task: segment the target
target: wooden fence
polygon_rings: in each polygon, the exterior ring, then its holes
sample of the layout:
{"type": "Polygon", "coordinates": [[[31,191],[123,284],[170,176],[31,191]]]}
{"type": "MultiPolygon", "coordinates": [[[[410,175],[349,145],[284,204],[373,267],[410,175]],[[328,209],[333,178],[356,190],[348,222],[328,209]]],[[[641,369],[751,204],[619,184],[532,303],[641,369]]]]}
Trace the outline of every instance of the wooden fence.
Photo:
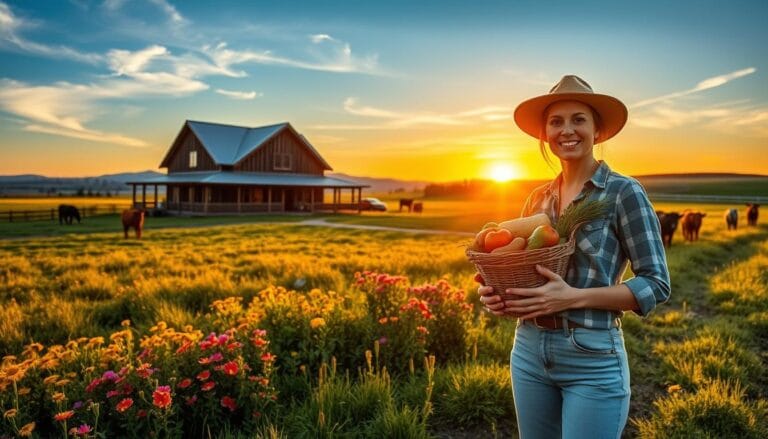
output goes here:
{"type": "MultiPolygon", "coordinates": [[[[58,206],[57,208],[29,210],[16,210],[0,211],[0,222],[17,222],[40,221],[58,221],[58,206]]],[[[128,204],[109,204],[107,205],[91,205],[78,207],[81,219],[87,217],[110,214],[115,214],[131,206],[128,204]]]]}

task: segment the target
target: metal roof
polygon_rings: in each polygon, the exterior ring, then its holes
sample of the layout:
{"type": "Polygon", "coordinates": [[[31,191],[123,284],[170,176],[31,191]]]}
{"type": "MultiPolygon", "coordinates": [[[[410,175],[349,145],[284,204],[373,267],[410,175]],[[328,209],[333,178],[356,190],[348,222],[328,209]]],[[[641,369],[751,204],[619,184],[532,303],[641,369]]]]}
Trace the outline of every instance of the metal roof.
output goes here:
{"type": "MultiPolygon", "coordinates": [[[[290,129],[327,170],[332,170],[330,166],[304,136],[300,134],[287,122],[273,125],[251,128],[238,126],[187,120],[185,123],[199,139],[205,149],[211,156],[217,165],[233,166],[248,155],[284,129],[290,129]]],[[[160,165],[166,164],[167,156],[160,165]]]]}
{"type": "Polygon", "coordinates": [[[298,186],[348,188],[355,188],[370,187],[370,185],[361,184],[337,178],[316,175],[277,173],[260,173],[217,171],[210,171],[206,172],[195,172],[177,173],[140,180],[130,180],[126,184],[206,184],[239,185],[278,186],[298,186]]]}

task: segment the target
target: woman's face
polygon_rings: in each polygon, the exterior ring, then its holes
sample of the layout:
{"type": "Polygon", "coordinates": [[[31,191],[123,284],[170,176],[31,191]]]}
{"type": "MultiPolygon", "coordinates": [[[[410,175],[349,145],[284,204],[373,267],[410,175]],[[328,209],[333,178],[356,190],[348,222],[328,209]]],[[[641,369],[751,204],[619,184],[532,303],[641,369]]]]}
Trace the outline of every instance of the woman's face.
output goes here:
{"type": "Polygon", "coordinates": [[[591,107],[578,101],[560,101],[553,104],[548,108],[545,121],[546,125],[546,139],[553,154],[563,161],[572,161],[592,157],[593,146],[599,135],[595,122],[591,107]]]}

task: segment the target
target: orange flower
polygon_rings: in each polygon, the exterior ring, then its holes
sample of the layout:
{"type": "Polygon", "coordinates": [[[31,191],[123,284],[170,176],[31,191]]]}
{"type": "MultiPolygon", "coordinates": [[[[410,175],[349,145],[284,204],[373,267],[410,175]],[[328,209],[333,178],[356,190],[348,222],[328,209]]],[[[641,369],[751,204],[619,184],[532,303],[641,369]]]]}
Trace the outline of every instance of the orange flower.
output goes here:
{"type": "Polygon", "coordinates": [[[134,403],[133,399],[129,398],[125,398],[119,402],[116,406],[116,410],[121,413],[123,413],[129,409],[133,404],[134,403]]]}
{"type": "Polygon", "coordinates": [[[172,400],[170,386],[158,386],[156,390],[153,393],[153,404],[157,407],[163,409],[168,408],[171,404],[172,400]]]}
{"type": "Polygon", "coordinates": [[[34,431],[35,426],[35,422],[31,422],[29,423],[24,425],[19,431],[19,436],[23,437],[27,437],[31,436],[33,431],[34,431]]]}
{"type": "Polygon", "coordinates": [[[62,422],[67,420],[71,418],[74,414],[74,410],[68,410],[70,411],[61,412],[54,415],[54,420],[58,422],[62,422]]]}
{"type": "Polygon", "coordinates": [[[673,384],[675,385],[670,385],[667,389],[668,393],[672,394],[678,392],[682,390],[682,389],[681,385],[677,384],[673,384]]]}

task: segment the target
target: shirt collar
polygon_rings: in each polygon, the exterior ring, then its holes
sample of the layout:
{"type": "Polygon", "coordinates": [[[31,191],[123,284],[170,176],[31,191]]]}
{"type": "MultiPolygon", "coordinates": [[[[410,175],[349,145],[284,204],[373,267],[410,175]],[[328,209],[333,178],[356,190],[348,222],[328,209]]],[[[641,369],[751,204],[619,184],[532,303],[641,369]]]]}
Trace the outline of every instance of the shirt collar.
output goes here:
{"type": "MultiPolygon", "coordinates": [[[[606,187],[607,181],[610,174],[611,170],[605,161],[600,160],[597,168],[591,177],[588,181],[592,183],[592,185],[603,190],[606,187]]],[[[559,194],[558,190],[562,177],[562,171],[551,182],[546,190],[547,195],[557,197],[559,194]]]]}

